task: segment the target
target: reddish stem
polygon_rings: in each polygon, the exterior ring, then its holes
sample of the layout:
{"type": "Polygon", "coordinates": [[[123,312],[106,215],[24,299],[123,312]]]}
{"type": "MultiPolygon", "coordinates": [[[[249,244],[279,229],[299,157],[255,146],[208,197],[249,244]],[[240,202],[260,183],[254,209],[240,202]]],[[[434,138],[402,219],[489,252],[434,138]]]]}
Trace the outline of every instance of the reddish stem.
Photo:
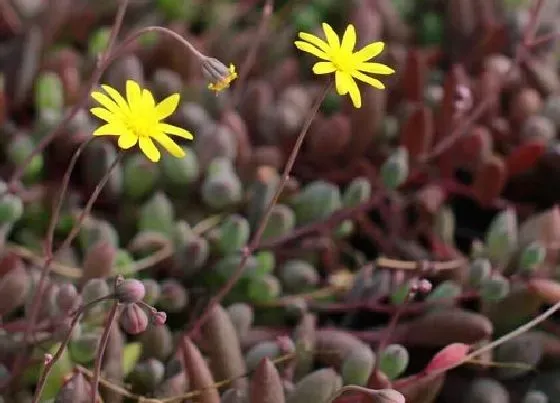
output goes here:
{"type": "Polygon", "coordinates": [[[234,286],[242,275],[247,262],[252,253],[257,249],[265,229],[267,223],[273,208],[277,201],[286,184],[298,153],[313,119],[332,85],[331,81],[325,88],[321,95],[316,101],[311,111],[298,136],[287,162],[279,184],[274,195],[265,212],[263,217],[260,222],[253,238],[249,245],[243,249],[242,258],[233,275],[229,278],[227,282],[210,301],[206,309],[202,314],[195,322],[187,336],[191,337],[199,332],[202,325],[205,323],[213,309],[229,292],[234,286]]]}

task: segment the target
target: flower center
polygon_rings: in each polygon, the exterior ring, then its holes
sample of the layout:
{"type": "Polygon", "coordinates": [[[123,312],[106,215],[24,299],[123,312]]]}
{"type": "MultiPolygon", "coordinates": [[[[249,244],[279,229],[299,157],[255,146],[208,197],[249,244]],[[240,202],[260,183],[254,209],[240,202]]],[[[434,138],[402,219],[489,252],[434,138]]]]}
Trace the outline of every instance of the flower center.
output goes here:
{"type": "Polygon", "coordinates": [[[352,53],[343,50],[333,51],[330,57],[332,63],[333,63],[337,70],[349,73],[353,70],[352,53]]]}
{"type": "Polygon", "coordinates": [[[145,136],[149,136],[150,131],[152,131],[157,122],[149,116],[143,115],[138,116],[134,116],[129,119],[126,123],[128,128],[136,135],[140,137],[145,136]]]}

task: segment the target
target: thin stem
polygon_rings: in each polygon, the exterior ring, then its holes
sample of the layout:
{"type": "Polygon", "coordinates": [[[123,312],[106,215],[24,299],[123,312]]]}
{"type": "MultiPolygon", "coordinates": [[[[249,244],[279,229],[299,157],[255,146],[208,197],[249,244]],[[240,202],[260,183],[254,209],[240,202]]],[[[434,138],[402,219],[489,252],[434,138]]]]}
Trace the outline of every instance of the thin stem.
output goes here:
{"type": "Polygon", "coordinates": [[[53,130],[43,137],[30,154],[26,157],[13,174],[10,179],[7,188],[12,191],[15,188],[17,183],[24,173],[28,165],[34,157],[45,149],[53,140],[64,132],[64,128],[69,124],[72,119],[80,110],[86,106],[89,97],[88,96],[92,89],[97,84],[103,73],[114,58],[110,56],[112,53],[112,48],[118,34],[122,25],[125,13],[128,6],[129,0],[121,0],[117,12],[111,31],[109,44],[99,64],[92,74],[87,86],[79,100],[70,110],[63,119],[53,130]]]}
{"type": "Polygon", "coordinates": [[[112,307],[107,320],[100,342],[97,354],[95,361],[95,365],[93,377],[91,385],[92,385],[92,396],[91,403],[97,403],[97,398],[99,381],[100,377],[101,367],[103,357],[107,344],[112,326],[113,323],[117,315],[119,303],[115,301],[112,307]]]}
{"type": "Polygon", "coordinates": [[[112,295],[102,297],[98,298],[84,305],[82,305],[74,315],[68,331],[64,339],[50,361],[45,366],[36,387],[32,403],[38,403],[40,399],[46,381],[54,365],[60,358],[68,344],[72,336],[73,331],[81,316],[85,311],[96,304],[112,297],[112,295]]]}
{"type": "Polygon", "coordinates": [[[196,321],[187,335],[190,337],[198,333],[201,327],[208,318],[213,308],[217,304],[224,298],[237,282],[242,275],[247,262],[252,253],[257,249],[274,206],[277,201],[287,182],[300,148],[304,140],[308,130],[315,116],[327,94],[330,90],[333,82],[329,82],[325,87],[322,93],[315,102],[299,134],[286,164],[279,184],[259,224],[252,240],[248,246],[243,251],[241,260],[235,271],[228,281],[210,301],[206,309],[196,321]]]}
{"type": "Polygon", "coordinates": [[[240,69],[239,76],[233,95],[233,103],[235,104],[239,103],[239,99],[243,85],[255,61],[258,50],[262,40],[265,36],[269,21],[273,11],[274,5],[274,0],[266,0],[262,13],[261,19],[255,38],[243,64],[240,69]]]}
{"type": "MultiPolygon", "coordinates": [[[[41,278],[44,282],[50,271],[51,263],[61,250],[65,250],[71,243],[78,233],[84,219],[90,211],[102,190],[109,179],[112,172],[124,155],[120,153],[110,166],[105,174],[96,187],[85,207],[80,214],[70,233],[63,242],[56,252],[50,256],[47,256],[41,269],[41,278]]],[[[31,315],[30,315],[26,330],[24,334],[24,341],[28,341],[34,328],[38,316],[40,305],[40,299],[36,296],[40,293],[38,288],[34,296],[31,315]]],[[[4,386],[12,380],[17,378],[22,370],[25,359],[25,351],[23,351],[17,356],[12,375],[4,386]]]]}
{"type": "Polygon", "coordinates": [[[84,209],[82,210],[69,234],[62,243],[57,253],[69,247],[71,243],[78,234],[84,219],[89,213],[104,187],[110,178],[113,171],[122,159],[123,155],[121,152],[108,168],[108,169],[104,176],[97,185],[93,192],[84,209]]]}
{"type": "Polygon", "coordinates": [[[392,316],[383,336],[378,345],[376,351],[376,358],[373,372],[376,374],[379,369],[381,354],[383,350],[387,345],[397,326],[399,320],[402,314],[404,313],[408,303],[414,294],[410,290],[403,302],[399,305],[392,316]]]}
{"type": "Polygon", "coordinates": [[[45,254],[48,258],[52,255],[53,249],[54,232],[59,219],[60,214],[73,170],[79,158],[86,147],[92,142],[95,137],[90,137],[89,139],[81,144],[73,155],[63,177],[62,186],[59,193],[57,202],[53,207],[51,218],[47,232],[45,248],[45,254]]]}

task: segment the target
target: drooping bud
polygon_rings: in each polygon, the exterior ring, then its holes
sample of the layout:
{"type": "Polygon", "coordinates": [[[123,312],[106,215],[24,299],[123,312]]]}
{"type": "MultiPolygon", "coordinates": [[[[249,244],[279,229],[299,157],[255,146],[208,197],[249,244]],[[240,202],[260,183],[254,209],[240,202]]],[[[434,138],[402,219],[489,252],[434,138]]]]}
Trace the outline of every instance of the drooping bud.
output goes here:
{"type": "Polygon", "coordinates": [[[136,304],[126,304],[120,316],[120,323],[123,329],[129,334],[134,335],[141,333],[145,331],[148,325],[148,317],[144,310],[136,304]]]}

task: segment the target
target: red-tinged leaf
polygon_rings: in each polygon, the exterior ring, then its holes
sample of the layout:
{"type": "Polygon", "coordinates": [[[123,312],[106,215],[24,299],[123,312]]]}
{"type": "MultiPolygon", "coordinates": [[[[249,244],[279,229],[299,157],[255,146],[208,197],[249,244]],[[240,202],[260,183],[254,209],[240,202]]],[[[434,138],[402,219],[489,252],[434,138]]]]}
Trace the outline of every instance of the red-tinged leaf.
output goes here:
{"type": "Polygon", "coordinates": [[[540,142],[531,142],[522,145],[513,150],[506,159],[507,170],[510,176],[513,176],[524,172],[532,168],[543,154],[545,152],[546,146],[540,142]]]}
{"type": "Polygon", "coordinates": [[[427,374],[437,371],[444,370],[456,364],[461,362],[468,354],[470,349],[469,345],[461,343],[454,343],[446,346],[442,350],[435,354],[432,359],[425,368],[424,371],[427,374]]]}
{"type": "Polygon", "coordinates": [[[560,302],[560,284],[553,280],[542,278],[534,278],[529,281],[529,289],[539,297],[549,304],[553,305],[560,302]]]}
{"type": "Polygon", "coordinates": [[[408,118],[403,126],[401,134],[401,145],[405,147],[408,151],[410,158],[414,159],[427,152],[432,143],[434,132],[433,112],[427,106],[420,106],[414,110],[408,118]]]}
{"type": "Polygon", "coordinates": [[[455,119],[455,112],[457,89],[460,85],[466,85],[466,75],[463,66],[455,64],[445,76],[443,86],[443,98],[438,117],[438,128],[436,136],[436,141],[439,141],[450,134],[453,128],[453,124],[455,119]]]}
{"type": "Polygon", "coordinates": [[[502,158],[494,155],[483,162],[476,174],[474,182],[472,186],[474,195],[482,205],[488,205],[500,195],[506,183],[507,177],[507,168],[502,158]]]}
{"type": "Polygon", "coordinates": [[[447,195],[445,191],[441,186],[434,184],[429,184],[420,189],[416,195],[416,199],[418,203],[426,213],[433,215],[437,213],[442,205],[445,201],[447,195]]]}
{"type": "Polygon", "coordinates": [[[406,64],[403,76],[403,88],[405,95],[405,97],[409,102],[418,103],[422,102],[424,94],[424,85],[426,78],[426,67],[424,58],[421,52],[417,49],[413,49],[408,52],[406,64]]]}
{"type": "Polygon", "coordinates": [[[491,153],[493,145],[492,137],[490,132],[485,126],[474,126],[470,132],[460,138],[457,142],[454,148],[456,158],[460,164],[466,164],[470,165],[475,164],[483,158],[491,153]]]}

